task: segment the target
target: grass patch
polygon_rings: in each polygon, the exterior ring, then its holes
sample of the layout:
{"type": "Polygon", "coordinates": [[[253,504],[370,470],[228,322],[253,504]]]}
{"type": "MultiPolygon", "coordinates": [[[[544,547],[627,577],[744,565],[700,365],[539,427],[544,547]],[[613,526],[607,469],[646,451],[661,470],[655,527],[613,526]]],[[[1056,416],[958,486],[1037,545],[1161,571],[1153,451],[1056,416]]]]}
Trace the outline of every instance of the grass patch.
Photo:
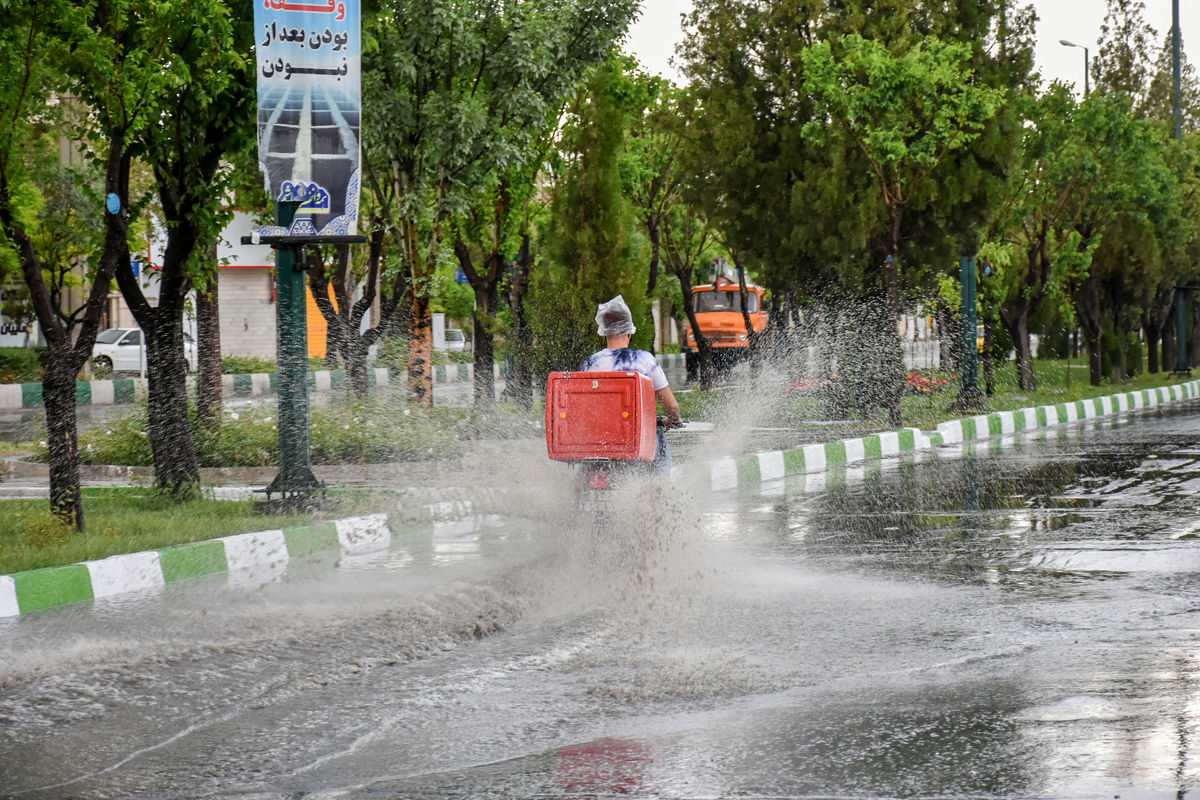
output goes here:
{"type": "Polygon", "coordinates": [[[0,458],[22,454],[30,452],[36,449],[38,445],[37,442],[16,442],[0,441],[0,458]]]}
{"type": "MultiPolygon", "coordinates": [[[[984,398],[990,411],[1010,411],[1031,407],[1055,404],[1173,385],[1186,381],[1170,377],[1170,372],[1144,373],[1124,381],[1103,381],[1100,386],[1090,386],[1087,363],[1072,359],[1069,380],[1066,360],[1037,360],[1033,362],[1036,391],[1024,392],[1018,388],[1015,362],[1005,362],[998,365],[995,374],[995,395],[984,398]]],[[[941,393],[906,397],[904,401],[903,412],[906,424],[929,429],[942,422],[967,416],[963,411],[949,411],[949,406],[957,397],[959,385],[955,379],[941,393]]]]}
{"type": "Polygon", "coordinates": [[[251,501],[222,501],[199,499],[179,503],[148,488],[125,487],[83,490],[85,529],[81,534],[61,524],[48,511],[45,499],[0,500],[0,574],[73,563],[243,533],[309,525],[315,520],[331,519],[395,508],[395,498],[388,500],[382,495],[349,494],[335,498],[330,508],[318,514],[267,516],[253,514],[251,501]]]}
{"type": "MultiPolygon", "coordinates": [[[[752,398],[746,397],[746,387],[695,389],[676,392],[684,419],[717,423],[728,420],[732,414],[754,413],[754,425],[802,430],[829,430],[822,422],[828,419],[818,386],[799,392],[782,385],[774,396],[769,396],[765,387],[756,387],[752,398]]],[[[1033,366],[1037,391],[1025,392],[1018,389],[1015,362],[1005,362],[996,366],[995,394],[984,399],[990,411],[1007,411],[1173,385],[1182,381],[1170,377],[1170,373],[1142,374],[1125,381],[1105,381],[1099,386],[1089,385],[1087,364],[1077,359],[1071,362],[1070,379],[1065,360],[1035,360],[1033,366]]],[[[930,393],[909,393],[902,398],[902,411],[905,427],[935,428],[939,423],[968,416],[968,412],[950,409],[960,390],[959,379],[946,373],[936,373],[949,382],[937,385],[930,393]]],[[[874,415],[849,420],[864,430],[890,430],[892,426],[883,410],[879,408],[874,415]]]]}

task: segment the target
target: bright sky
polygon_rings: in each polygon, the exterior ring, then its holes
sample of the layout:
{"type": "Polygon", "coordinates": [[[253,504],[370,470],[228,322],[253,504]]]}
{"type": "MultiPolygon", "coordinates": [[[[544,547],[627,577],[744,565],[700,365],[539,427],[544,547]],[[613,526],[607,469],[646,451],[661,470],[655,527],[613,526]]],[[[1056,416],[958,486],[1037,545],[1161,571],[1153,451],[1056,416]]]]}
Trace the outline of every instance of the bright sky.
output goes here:
{"type": "MultiPolygon", "coordinates": [[[[1033,0],[1038,15],[1036,52],[1037,64],[1047,82],[1056,79],[1075,85],[1082,94],[1084,67],[1084,50],[1062,46],[1058,40],[1065,39],[1089,48],[1089,55],[1094,55],[1106,8],[1106,0],[1033,0]]],[[[692,9],[692,0],[643,0],[641,16],[630,32],[628,46],[648,70],[679,81],[679,74],[667,64],[682,33],[679,15],[692,9]]],[[[1196,53],[1195,42],[1200,41],[1200,16],[1191,0],[1180,0],[1180,21],[1185,53],[1196,53]]],[[[1145,20],[1158,32],[1160,42],[1168,33],[1172,23],[1172,0],[1145,0],[1145,20]]],[[[1191,57],[1190,62],[1195,64],[1198,59],[1191,57]]]]}

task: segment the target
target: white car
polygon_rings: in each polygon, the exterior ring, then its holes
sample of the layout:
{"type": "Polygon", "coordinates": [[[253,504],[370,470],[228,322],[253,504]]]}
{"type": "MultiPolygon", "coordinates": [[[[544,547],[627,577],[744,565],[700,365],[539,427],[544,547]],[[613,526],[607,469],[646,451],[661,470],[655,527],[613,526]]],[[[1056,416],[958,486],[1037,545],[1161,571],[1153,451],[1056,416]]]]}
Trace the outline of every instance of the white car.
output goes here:
{"type": "MultiPolygon", "coordinates": [[[[94,366],[117,372],[142,372],[146,357],[141,328],[112,328],[102,331],[97,335],[92,357],[94,366]]],[[[197,350],[194,340],[188,333],[184,332],[184,348],[189,372],[196,372],[197,350]]]]}
{"type": "Polygon", "coordinates": [[[445,343],[442,349],[447,352],[470,352],[470,345],[467,341],[464,332],[460,329],[448,328],[444,330],[445,343]]]}

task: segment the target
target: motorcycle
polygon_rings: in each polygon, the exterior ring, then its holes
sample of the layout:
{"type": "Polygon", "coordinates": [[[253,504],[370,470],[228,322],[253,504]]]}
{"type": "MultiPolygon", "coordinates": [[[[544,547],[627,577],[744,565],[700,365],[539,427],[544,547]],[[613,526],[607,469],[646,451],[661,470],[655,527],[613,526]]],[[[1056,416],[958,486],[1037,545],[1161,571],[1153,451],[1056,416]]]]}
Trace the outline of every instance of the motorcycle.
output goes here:
{"type": "Polygon", "coordinates": [[[655,424],[656,436],[655,458],[651,461],[609,458],[605,457],[583,457],[578,464],[578,481],[577,506],[584,511],[602,511],[607,509],[607,493],[624,484],[637,480],[646,481],[655,477],[669,475],[671,465],[670,451],[663,433],[667,430],[681,428],[686,424],[684,420],[657,415],[655,424]]]}
{"type": "Polygon", "coordinates": [[[547,385],[546,416],[547,453],[551,459],[577,465],[578,508],[590,511],[605,511],[608,505],[608,496],[614,488],[635,479],[645,480],[670,470],[669,452],[663,431],[682,424],[656,415],[655,397],[650,378],[635,372],[562,372],[550,374],[547,385]]]}

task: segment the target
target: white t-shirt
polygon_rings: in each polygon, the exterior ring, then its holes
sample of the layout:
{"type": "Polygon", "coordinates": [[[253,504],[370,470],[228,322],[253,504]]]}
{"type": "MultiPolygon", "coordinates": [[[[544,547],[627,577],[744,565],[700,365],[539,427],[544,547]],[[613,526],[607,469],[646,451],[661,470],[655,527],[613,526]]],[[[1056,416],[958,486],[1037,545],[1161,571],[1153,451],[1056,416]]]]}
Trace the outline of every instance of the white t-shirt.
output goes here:
{"type": "Polygon", "coordinates": [[[606,372],[635,371],[647,376],[651,379],[655,392],[667,386],[668,382],[664,372],[653,354],[647,351],[631,348],[600,350],[587,358],[580,367],[580,371],[606,372]]]}

